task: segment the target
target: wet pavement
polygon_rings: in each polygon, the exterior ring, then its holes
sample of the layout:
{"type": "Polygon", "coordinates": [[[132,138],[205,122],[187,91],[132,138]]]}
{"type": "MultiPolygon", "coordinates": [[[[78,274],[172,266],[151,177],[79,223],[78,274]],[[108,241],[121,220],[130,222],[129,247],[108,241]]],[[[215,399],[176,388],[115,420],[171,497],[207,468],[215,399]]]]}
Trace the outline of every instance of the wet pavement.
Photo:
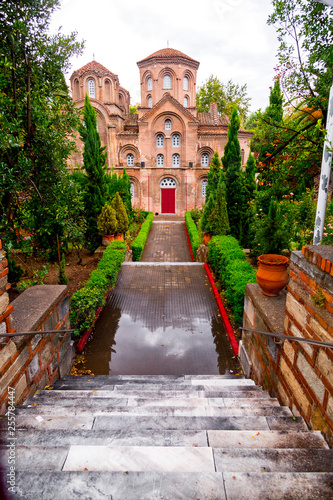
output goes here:
{"type": "Polygon", "coordinates": [[[118,277],[116,287],[110,292],[107,303],[98,320],[94,331],[84,350],[86,362],[85,367],[97,375],[104,374],[143,375],[156,374],[165,375],[238,373],[239,367],[229,342],[203,264],[191,263],[184,223],[163,221],[155,223],[154,222],[140,263],[124,263],[118,277]]]}

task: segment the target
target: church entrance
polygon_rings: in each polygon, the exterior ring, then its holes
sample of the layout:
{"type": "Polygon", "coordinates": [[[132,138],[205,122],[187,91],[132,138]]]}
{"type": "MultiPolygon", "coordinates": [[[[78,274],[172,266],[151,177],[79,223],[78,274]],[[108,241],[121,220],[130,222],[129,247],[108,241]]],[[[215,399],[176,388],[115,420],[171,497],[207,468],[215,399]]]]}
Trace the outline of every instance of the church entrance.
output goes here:
{"type": "Polygon", "coordinates": [[[175,201],[176,183],[174,179],[170,178],[165,178],[160,182],[161,194],[161,214],[175,214],[175,201]]]}

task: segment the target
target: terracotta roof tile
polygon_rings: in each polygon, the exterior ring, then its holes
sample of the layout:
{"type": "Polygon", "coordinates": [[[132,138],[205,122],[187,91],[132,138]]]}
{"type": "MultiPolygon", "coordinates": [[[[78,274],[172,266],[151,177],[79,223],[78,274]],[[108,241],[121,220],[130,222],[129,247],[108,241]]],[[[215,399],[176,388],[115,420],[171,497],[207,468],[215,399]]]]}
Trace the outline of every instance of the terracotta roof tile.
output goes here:
{"type": "Polygon", "coordinates": [[[115,76],[117,76],[109,70],[106,67],[94,60],[85,65],[79,69],[75,71],[74,71],[72,76],[77,73],[82,74],[87,71],[94,71],[100,74],[101,75],[109,74],[115,76]]]}
{"type": "Polygon", "coordinates": [[[166,48],[159,50],[143,59],[138,62],[137,64],[139,64],[154,58],[161,59],[183,58],[184,58],[198,65],[199,65],[199,62],[190,57],[178,50],[170,48],[166,48]]]}
{"type": "Polygon", "coordinates": [[[231,123],[230,122],[229,118],[225,115],[224,115],[220,117],[216,120],[209,111],[204,113],[198,113],[197,116],[199,120],[201,125],[218,126],[227,126],[231,123]]]}

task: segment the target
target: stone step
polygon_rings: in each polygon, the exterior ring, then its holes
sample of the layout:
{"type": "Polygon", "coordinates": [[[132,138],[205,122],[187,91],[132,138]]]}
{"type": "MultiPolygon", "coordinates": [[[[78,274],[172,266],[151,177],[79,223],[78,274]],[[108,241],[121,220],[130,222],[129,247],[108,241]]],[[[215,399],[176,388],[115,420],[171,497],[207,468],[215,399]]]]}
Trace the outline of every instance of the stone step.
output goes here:
{"type": "MultiPolygon", "coordinates": [[[[30,498],[36,500],[55,500],[55,490],[57,500],[158,500],[192,500],[203,499],[225,500],[222,474],[214,472],[207,473],[199,472],[192,473],[180,472],[169,473],[161,472],[91,472],[87,471],[81,472],[40,472],[35,473],[16,472],[16,483],[18,488],[22,493],[22,498],[30,498]]],[[[16,493],[7,500],[17,500],[16,493]]]]}
{"type": "MultiPolygon", "coordinates": [[[[16,446],[68,446],[72,445],[117,446],[162,446],[205,447],[231,449],[245,448],[250,449],[275,448],[282,449],[286,448],[329,449],[328,445],[319,431],[306,431],[308,432],[254,430],[242,431],[224,430],[142,430],[138,431],[131,428],[124,428],[120,430],[111,431],[105,430],[64,429],[60,430],[54,429],[47,430],[43,429],[38,431],[25,429],[16,431],[15,436],[16,446]]],[[[10,440],[7,430],[0,434],[0,443],[7,444],[10,440]]]]}
{"type": "Polygon", "coordinates": [[[129,398],[156,399],[169,398],[180,399],[223,398],[234,399],[238,398],[245,399],[252,399],[254,398],[271,399],[267,391],[259,390],[250,390],[213,391],[204,391],[190,390],[186,391],[168,390],[146,391],[136,390],[130,391],[112,390],[105,390],[98,388],[99,389],[79,390],[47,390],[36,392],[34,396],[34,403],[37,398],[42,398],[46,397],[50,399],[53,398],[83,398],[87,399],[96,398],[129,398]]]}
{"type": "Polygon", "coordinates": [[[332,472],[333,458],[333,450],[329,449],[256,449],[235,449],[237,450],[218,448],[213,448],[216,471],[225,472],[245,472],[249,473],[276,472],[332,472]]]}
{"type": "Polygon", "coordinates": [[[256,407],[280,407],[279,401],[275,398],[207,398],[154,398],[124,397],[120,398],[114,397],[111,398],[97,397],[95,392],[93,397],[84,398],[66,397],[68,398],[58,397],[50,397],[46,394],[38,397],[28,398],[22,406],[22,408],[30,407],[51,406],[58,405],[64,407],[78,407],[82,408],[93,407],[97,408],[102,407],[111,407],[115,406],[120,407],[148,407],[152,406],[173,407],[204,407],[208,406],[221,407],[256,407]]]}
{"type": "Polygon", "coordinates": [[[161,391],[211,391],[255,391],[259,392],[263,390],[259,387],[251,384],[246,384],[242,385],[239,380],[235,380],[236,384],[211,384],[211,381],[201,384],[191,384],[187,382],[181,383],[169,383],[161,384],[157,383],[153,384],[149,383],[145,384],[136,383],[136,384],[129,383],[128,381],[122,381],[118,384],[109,384],[99,385],[93,382],[78,382],[74,383],[70,382],[65,382],[60,385],[54,385],[52,389],[61,390],[107,390],[109,391],[113,389],[116,391],[161,391]]]}
{"type": "Polygon", "coordinates": [[[127,415],[132,416],[159,416],[163,417],[174,416],[207,416],[220,417],[257,416],[291,416],[292,414],[288,407],[274,406],[260,407],[230,407],[208,406],[191,406],[183,407],[179,406],[175,407],[167,406],[124,406],[116,407],[118,406],[98,405],[97,400],[95,405],[86,406],[82,404],[78,406],[67,406],[38,404],[35,406],[23,406],[16,409],[16,416],[29,416],[33,415],[48,416],[55,416],[59,415],[70,416],[90,415],[97,416],[102,414],[105,415],[123,417],[127,415]]]}

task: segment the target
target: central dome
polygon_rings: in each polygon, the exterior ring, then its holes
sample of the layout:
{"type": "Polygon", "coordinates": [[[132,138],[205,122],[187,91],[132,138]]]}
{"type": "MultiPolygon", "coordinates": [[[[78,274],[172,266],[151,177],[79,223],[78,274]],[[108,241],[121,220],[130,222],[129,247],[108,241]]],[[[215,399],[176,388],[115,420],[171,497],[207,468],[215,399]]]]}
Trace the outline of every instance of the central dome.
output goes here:
{"type": "Polygon", "coordinates": [[[144,64],[148,63],[152,61],[161,62],[167,60],[173,59],[180,60],[185,60],[190,63],[196,67],[199,67],[199,62],[191,58],[185,54],[178,50],[171,48],[165,48],[157,51],[147,57],[143,59],[137,63],[139,67],[144,63],[144,64]]]}

